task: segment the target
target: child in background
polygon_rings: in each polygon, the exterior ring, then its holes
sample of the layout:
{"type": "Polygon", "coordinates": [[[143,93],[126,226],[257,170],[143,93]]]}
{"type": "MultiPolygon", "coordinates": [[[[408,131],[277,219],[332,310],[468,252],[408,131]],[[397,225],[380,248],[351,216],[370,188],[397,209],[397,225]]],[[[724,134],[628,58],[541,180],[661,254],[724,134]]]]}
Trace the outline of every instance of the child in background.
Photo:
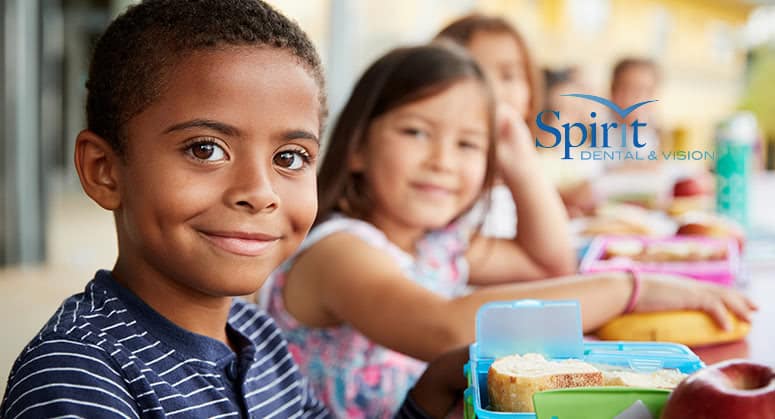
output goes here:
{"type": "MultiPolygon", "coordinates": [[[[657,65],[653,60],[645,58],[627,57],[619,60],[613,68],[611,78],[611,101],[616,104],[619,108],[624,109],[642,101],[658,99],[656,95],[660,79],[659,71],[657,65]]],[[[638,134],[639,141],[646,144],[644,148],[636,148],[630,143],[621,150],[637,152],[646,160],[631,160],[619,162],[612,162],[609,167],[615,169],[635,169],[652,171],[660,160],[649,160],[644,158],[653,151],[659,153],[660,149],[660,135],[654,110],[660,104],[656,102],[643,106],[633,111],[623,120],[618,115],[612,114],[610,120],[630,125],[636,120],[649,124],[639,129],[638,134]]]]}
{"type": "MultiPolygon", "coordinates": [[[[531,162],[539,159],[534,146],[534,137],[528,127],[543,106],[543,84],[523,37],[512,25],[502,18],[471,14],[455,20],[439,32],[436,39],[449,39],[467,49],[481,67],[493,87],[497,101],[513,110],[513,124],[517,129],[520,141],[532,146],[519,149],[520,153],[510,156],[515,164],[525,164],[537,166],[540,170],[530,173],[531,184],[517,188],[505,182],[499,182],[493,187],[483,230],[483,235],[504,238],[520,238],[522,243],[531,243],[526,248],[529,253],[541,259],[542,255],[551,255],[559,260],[572,260],[574,253],[571,245],[567,217],[560,197],[547,176],[543,175],[543,165],[531,162]],[[530,225],[524,223],[517,228],[517,219],[530,219],[530,225]]],[[[566,269],[547,272],[544,277],[571,273],[576,266],[562,264],[566,269]]]]}
{"type": "MultiPolygon", "coordinates": [[[[748,300],[737,292],[683,278],[649,274],[605,273],[507,285],[518,276],[545,277],[546,265],[531,256],[519,240],[488,239],[476,234],[466,234],[456,224],[486,192],[497,170],[507,184],[527,190],[531,174],[539,171],[534,158],[515,163],[513,157],[533,146],[518,134],[513,118],[502,123],[496,146],[495,100],[483,73],[473,59],[457,46],[431,45],[393,50],[372,64],[361,77],[337,121],[319,176],[319,218],[297,254],[273,273],[267,308],[285,332],[291,350],[319,396],[342,418],[383,418],[395,411],[426,361],[451,348],[474,341],[475,313],[487,301],[524,299],[580,299],[584,331],[591,331],[623,312],[677,309],[706,309],[721,323],[725,306],[744,319],[753,307],[748,300]],[[466,285],[490,285],[463,294],[466,285]]],[[[532,219],[524,218],[525,229],[532,225],[532,219]]]]}
{"type": "MultiPolygon", "coordinates": [[[[555,148],[551,149],[541,148],[539,154],[548,175],[556,186],[570,217],[577,217],[591,215],[599,203],[594,188],[594,180],[602,174],[604,168],[602,162],[595,160],[584,160],[580,159],[562,160],[562,148],[555,148]]],[[[586,93],[590,90],[581,80],[578,69],[573,67],[557,69],[544,69],[543,73],[545,97],[543,109],[554,112],[558,112],[564,121],[577,121],[586,124],[593,122],[590,113],[596,109],[590,106],[590,102],[562,95],[572,93],[586,93]]],[[[543,144],[552,144],[555,139],[549,133],[539,130],[536,134],[536,139],[543,144]]],[[[545,123],[556,124],[555,116],[549,116],[547,111],[545,123]]],[[[581,134],[577,132],[574,141],[578,141],[581,134]]]]}
{"type": "MultiPolygon", "coordinates": [[[[84,190],[96,203],[114,213],[120,254],[112,271],[100,270],[82,293],[67,299],[14,363],[0,411],[0,417],[11,419],[54,417],[190,418],[219,417],[331,417],[297,369],[281,333],[270,317],[251,304],[230,297],[255,292],[273,269],[294,252],[312,224],[316,213],[315,161],[326,110],[321,65],[312,44],[300,28],[259,0],[160,0],[142,2],[117,18],[97,43],[87,84],[88,129],[78,134],[74,161],[84,190]]],[[[442,418],[466,383],[461,374],[465,350],[446,355],[431,367],[412,393],[418,404],[408,399],[399,417],[427,417],[420,409],[442,418]]]]}

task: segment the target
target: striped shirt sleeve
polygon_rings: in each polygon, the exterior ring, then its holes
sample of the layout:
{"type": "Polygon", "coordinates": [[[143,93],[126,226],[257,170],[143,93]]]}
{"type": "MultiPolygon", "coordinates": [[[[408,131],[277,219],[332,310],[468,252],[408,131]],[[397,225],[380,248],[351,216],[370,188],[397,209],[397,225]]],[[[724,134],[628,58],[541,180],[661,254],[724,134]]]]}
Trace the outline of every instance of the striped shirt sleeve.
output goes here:
{"type": "Polygon", "coordinates": [[[46,340],[36,342],[16,362],[10,376],[3,405],[0,409],[0,417],[7,419],[14,419],[62,417],[139,418],[138,408],[125,383],[119,369],[104,350],[96,345],[62,338],[51,338],[46,340]]]}

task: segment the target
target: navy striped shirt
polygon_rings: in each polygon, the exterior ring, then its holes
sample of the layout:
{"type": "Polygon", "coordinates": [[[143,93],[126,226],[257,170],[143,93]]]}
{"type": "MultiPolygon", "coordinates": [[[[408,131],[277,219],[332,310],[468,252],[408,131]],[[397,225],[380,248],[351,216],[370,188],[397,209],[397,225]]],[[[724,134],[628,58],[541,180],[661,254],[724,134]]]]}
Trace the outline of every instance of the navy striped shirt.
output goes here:
{"type": "MultiPolygon", "coordinates": [[[[250,417],[255,418],[328,418],[331,414],[315,397],[293,361],[280,331],[269,316],[252,304],[235,299],[226,329],[242,349],[237,355],[222,342],[184,330],[157,313],[130,291],[115,282],[109,271],[99,271],[83,292],[67,299],[40,332],[22,352],[14,364],[0,411],[0,417],[8,419],[45,417],[196,418],[250,417]]],[[[408,399],[397,417],[423,417],[421,410],[408,399]]]]}

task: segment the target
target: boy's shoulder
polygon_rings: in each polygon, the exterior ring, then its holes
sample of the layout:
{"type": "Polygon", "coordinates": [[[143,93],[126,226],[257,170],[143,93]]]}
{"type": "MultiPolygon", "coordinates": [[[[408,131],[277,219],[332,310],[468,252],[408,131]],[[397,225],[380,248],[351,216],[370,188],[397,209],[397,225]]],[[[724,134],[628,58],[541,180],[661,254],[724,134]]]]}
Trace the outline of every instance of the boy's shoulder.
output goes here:
{"type": "Polygon", "coordinates": [[[102,345],[110,340],[111,336],[110,331],[121,326],[131,326],[131,322],[127,321],[127,308],[119,298],[96,278],[88,282],[83,292],[74,295],[64,300],[48,321],[42,328],[26,349],[46,341],[64,339],[102,345]]]}
{"type": "Polygon", "coordinates": [[[83,403],[85,399],[103,414],[110,412],[120,415],[135,411],[132,399],[126,389],[124,375],[121,368],[122,360],[126,361],[127,355],[117,350],[118,339],[109,334],[112,325],[126,323],[126,319],[118,320],[125,311],[118,299],[110,296],[108,291],[92,279],[83,291],[65,300],[39,332],[22,351],[14,363],[10,374],[0,417],[20,415],[24,418],[25,410],[32,409],[26,413],[31,414],[58,400],[60,405],[49,405],[58,409],[62,405],[83,403]],[[51,394],[71,395],[52,400],[51,394]],[[89,397],[80,397],[81,393],[89,397]]]}
{"type": "MultiPolygon", "coordinates": [[[[12,375],[28,364],[39,361],[63,362],[61,357],[76,358],[81,359],[75,363],[88,362],[90,357],[99,357],[102,362],[112,359],[115,355],[114,348],[120,341],[109,332],[119,326],[127,326],[126,309],[120,300],[94,278],[86,286],[83,292],[74,295],[64,300],[48,321],[22,351],[13,367],[12,375]]],[[[45,366],[37,365],[37,370],[45,366]]]]}
{"type": "MultiPolygon", "coordinates": [[[[125,304],[98,278],[105,273],[101,271],[85,286],[84,291],[65,299],[47,322],[20,353],[12,370],[12,377],[30,364],[35,364],[35,369],[42,372],[49,363],[80,364],[98,360],[105,364],[118,364],[122,359],[115,359],[118,354],[115,350],[121,343],[119,336],[112,332],[132,326],[133,320],[129,318],[125,304]]],[[[118,365],[104,365],[111,368],[118,365]]]]}

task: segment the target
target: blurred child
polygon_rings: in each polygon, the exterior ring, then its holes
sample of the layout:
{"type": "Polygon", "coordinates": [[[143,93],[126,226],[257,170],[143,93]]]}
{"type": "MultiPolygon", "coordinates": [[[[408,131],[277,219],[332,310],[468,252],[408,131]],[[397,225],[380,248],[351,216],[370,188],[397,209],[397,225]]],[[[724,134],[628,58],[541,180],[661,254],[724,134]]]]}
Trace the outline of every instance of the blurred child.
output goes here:
{"type": "MultiPolygon", "coordinates": [[[[74,160],[84,191],[99,205],[115,214],[119,254],[112,271],[100,270],[82,293],[67,299],[14,363],[0,411],[0,417],[17,419],[49,417],[197,418],[210,417],[332,417],[310,390],[288,351],[287,344],[271,318],[251,304],[231,298],[258,290],[268,274],[296,249],[311,226],[316,213],[315,161],[326,110],[321,66],[313,45],[299,27],[258,0],[155,0],[135,5],[114,21],[97,43],[87,84],[88,128],[78,134],[74,160]]],[[[419,382],[401,417],[442,416],[459,393],[464,350],[443,356],[419,382]],[[456,369],[459,379],[450,378],[448,371],[456,369]]]]}
{"type": "MultiPolygon", "coordinates": [[[[535,159],[514,160],[534,145],[524,141],[515,115],[501,114],[496,148],[496,117],[494,97],[478,64],[457,46],[431,45],[393,50],[371,65],[357,83],[333,130],[331,142],[319,174],[319,210],[315,226],[295,257],[283,264],[273,275],[267,308],[284,330],[291,350],[319,396],[342,418],[382,418],[395,411],[426,361],[453,347],[473,342],[475,313],[486,301],[523,299],[580,299],[585,331],[593,330],[621,312],[687,308],[708,310],[721,322],[725,305],[745,319],[751,309],[750,302],[736,292],[680,278],[645,274],[609,273],[504,285],[518,277],[542,278],[556,260],[535,258],[520,239],[488,239],[474,233],[466,234],[456,224],[486,192],[496,171],[512,189],[528,190],[538,169],[535,159]],[[489,285],[462,295],[466,285],[489,285]]],[[[525,215],[523,228],[529,232],[533,221],[525,215]]]]}
{"type": "MultiPolygon", "coordinates": [[[[604,168],[601,161],[576,159],[570,160],[562,160],[563,148],[541,148],[539,153],[546,173],[555,184],[570,217],[575,217],[589,215],[593,213],[598,204],[598,197],[594,189],[594,182],[603,172],[604,168]]],[[[596,109],[589,106],[590,102],[562,95],[573,93],[587,93],[589,89],[581,79],[578,68],[571,67],[556,69],[543,69],[543,74],[545,95],[543,109],[552,112],[558,112],[562,119],[566,121],[576,121],[586,124],[593,122],[589,114],[596,109]]],[[[543,144],[551,144],[555,139],[545,131],[538,130],[535,137],[543,144]]],[[[543,122],[552,124],[554,116],[547,113],[548,120],[543,122]]],[[[574,137],[574,142],[579,142],[578,138],[574,137]]]]}
{"type": "MultiPolygon", "coordinates": [[[[642,101],[658,99],[656,95],[660,79],[659,72],[657,65],[653,60],[645,58],[626,57],[618,61],[613,68],[611,79],[611,101],[616,104],[619,108],[624,109],[642,101]]],[[[636,120],[647,123],[646,127],[641,127],[638,131],[639,142],[646,144],[643,148],[636,148],[630,143],[624,148],[628,151],[637,151],[642,156],[647,156],[651,151],[660,152],[660,137],[654,108],[658,106],[658,102],[642,106],[628,114],[624,121],[617,115],[612,115],[610,120],[618,121],[630,125],[636,120]]],[[[614,162],[609,166],[614,168],[651,170],[660,160],[630,160],[619,162],[614,162]]],[[[633,136],[628,131],[628,136],[633,136]]]]}
{"type": "MultiPolygon", "coordinates": [[[[656,64],[652,59],[627,57],[618,61],[613,68],[611,79],[611,100],[618,106],[623,109],[641,101],[655,99],[659,82],[659,72],[656,64]]],[[[627,116],[626,122],[631,123],[636,119],[644,120],[651,115],[650,108],[646,106],[635,110],[627,116]]]]}
{"type": "MultiPolygon", "coordinates": [[[[543,105],[543,85],[525,41],[515,27],[502,18],[475,14],[471,14],[455,20],[439,32],[436,38],[449,39],[466,48],[481,67],[493,87],[497,100],[514,109],[517,118],[515,122],[524,143],[534,144],[534,137],[527,127],[543,105]]],[[[546,165],[537,165],[541,170],[531,173],[531,188],[513,190],[510,185],[497,182],[491,191],[490,207],[484,222],[483,235],[506,238],[520,237],[528,229],[539,234],[540,242],[524,237],[523,243],[531,243],[530,251],[537,255],[547,252],[565,259],[572,259],[573,251],[569,239],[569,230],[563,205],[549,178],[543,174],[546,165]],[[523,224],[516,228],[518,219],[531,219],[530,225],[523,224]]],[[[511,156],[516,164],[524,164],[527,160],[538,160],[535,147],[523,147],[520,154],[511,156]]],[[[570,269],[548,272],[547,276],[571,273],[572,265],[565,265],[570,269]]]]}

